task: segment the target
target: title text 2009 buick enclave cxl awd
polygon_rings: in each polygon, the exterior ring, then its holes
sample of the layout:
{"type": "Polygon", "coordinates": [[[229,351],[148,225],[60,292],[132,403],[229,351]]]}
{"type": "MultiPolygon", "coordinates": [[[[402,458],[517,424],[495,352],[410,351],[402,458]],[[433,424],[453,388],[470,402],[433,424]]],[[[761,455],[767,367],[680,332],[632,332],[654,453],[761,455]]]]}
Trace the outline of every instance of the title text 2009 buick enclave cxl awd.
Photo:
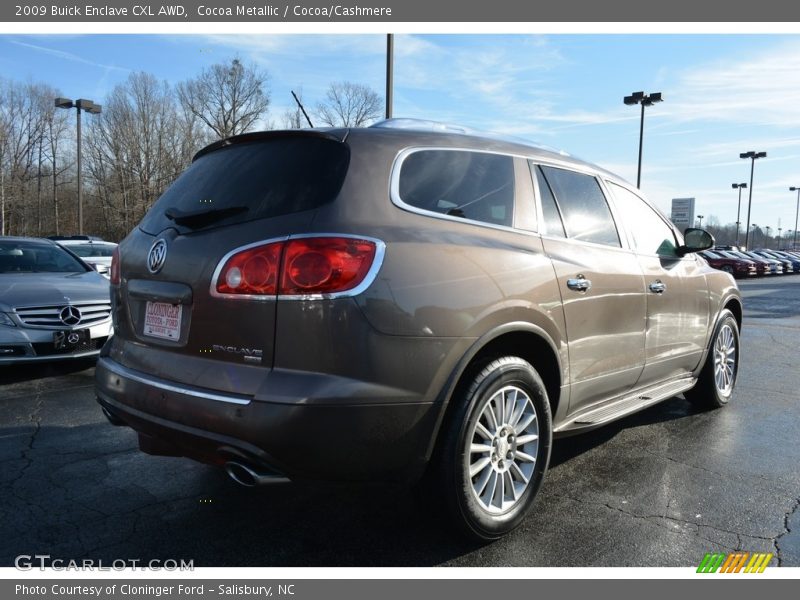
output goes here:
{"type": "Polygon", "coordinates": [[[135,428],[145,453],[185,456],[223,466],[238,481],[248,486],[283,479],[421,481],[434,486],[458,525],[474,537],[493,540],[517,526],[530,508],[547,469],[552,437],[598,427],[678,394],[709,408],[728,403],[737,375],[742,304],[732,276],[712,269],[693,253],[713,246],[711,235],[695,228],[682,235],[630,185],[612,174],[564,154],[517,142],[392,120],[372,128],[254,133],[223,140],[203,149],[120,246],[111,270],[114,334],[103,351],[96,371],[98,400],[111,421],[135,428]]]}

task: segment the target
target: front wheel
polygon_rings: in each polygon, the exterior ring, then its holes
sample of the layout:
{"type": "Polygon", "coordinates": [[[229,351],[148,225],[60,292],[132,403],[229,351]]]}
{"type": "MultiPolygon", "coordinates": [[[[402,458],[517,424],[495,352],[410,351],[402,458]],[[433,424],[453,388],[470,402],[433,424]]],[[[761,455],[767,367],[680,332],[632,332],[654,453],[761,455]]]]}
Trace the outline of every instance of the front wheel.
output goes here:
{"type": "Polygon", "coordinates": [[[491,540],[499,538],[518,526],[530,509],[541,484],[549,462],[552,434],[550,407],[545,387],[538,373],[529,363],[518,357],[509,356],[494,360],[475,373],[453,401],[458,403],[444,441],[438,470],[440,489],[449,506],[449,513],[459,528],[474,539],[491,540]]]}
{"type": "Polygon", "coordinates": [[[699,407],[708,409],[719,408],[726,405],[729,401],[737,379],[740,356],[740,340],[738,323],[733,315],[729,310],[725,309],[720,315],[712,337],[707,358],[695,387],[683,394],[688,400],[699,407]]]}

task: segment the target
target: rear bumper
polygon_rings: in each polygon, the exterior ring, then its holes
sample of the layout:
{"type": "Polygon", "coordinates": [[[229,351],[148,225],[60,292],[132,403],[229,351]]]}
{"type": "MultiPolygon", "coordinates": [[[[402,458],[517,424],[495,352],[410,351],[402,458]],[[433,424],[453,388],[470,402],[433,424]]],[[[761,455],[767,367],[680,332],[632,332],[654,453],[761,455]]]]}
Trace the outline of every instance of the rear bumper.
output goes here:
{"type": "Polygon", "coordinates": [[[184,456],[205,462],[221,464],[233,457],[245,458],[272,472],[292,478],[341,481],[356,480],[409,481],[421,476],[425,466],[425,458],[436,419],[436,404],[421,401],[409,392],[331,375],[274,369],[265,371],[264,383],[257,397],[222,394],[161,379],[127,368],[108,357],[101,357],[96,367],[96,389],[98,401],[112,416],[130,426],[140,434],[140,447],[148,453],[184,456]]]}

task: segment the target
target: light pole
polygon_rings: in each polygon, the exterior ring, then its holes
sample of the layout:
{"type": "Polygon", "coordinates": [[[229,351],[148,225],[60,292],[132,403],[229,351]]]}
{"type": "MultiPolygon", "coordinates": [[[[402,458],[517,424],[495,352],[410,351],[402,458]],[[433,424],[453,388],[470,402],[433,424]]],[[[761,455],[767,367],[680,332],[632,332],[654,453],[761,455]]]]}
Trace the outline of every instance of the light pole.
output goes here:
{"type": "Polygon", "coordinates": [[[385,111],[386,120],[392,118],[393,110],[393,65],[394,43],[393,34],[387,34],[386,68],[386,88],[385,111]]]}
{"type": "MultiPolygon", "coordinates": [[[[757,224],[753,223],[751,226],[753,233],[752,238],[753,236],[753,244],[755,247],[755,238],[756,230],[758,226],[757,224]]],[[[750,249],[750,248],[748,245],[747,248],[748,252],[750,249]]],[[[747,244],[747,239],[746,242],[747,244]]]]}
{"type": "Polygon", "coordinates": [[[78,212],[79,234],[83,235],[83,211],[81,157],[81,110],[93,114],[101,114],[101,105],[95,104],[93,101],[85,99],[78,99],[74,101],[66,98],[58,97],[55,100],[55,107],[66,109],[76,108],[77,120],[77,176],[78,198],[78,212]]]}
{"type": "Polygon", "coordinates": [[[632,93],[630,96],[623,97],[624,104],[629,105],[641,104],[640,132],[639,141],[638,166],[637,175],[637,188],[640,188],[641,178],[643,139],[643,132],[645,107],[650,106],[655,103],[663,101],[662,93],[654,93],[648,94],[641,91],[632,93]]]}
{"type": "Polygon", "coordinates": [[[793,187],[788,188],[792,191],[797,191],[797,197],[796,218],[794,232],[793,243],[792,250],[797,250],[797,238],[798,218],[798,214],[800,214],[800,187],[793,187]]]}
{"type": "Polygon", "coordinates": [[[766,234],[764,242],[765,249],[769,249],[769,242],[771,235],[771,229],[770,225],[765,227],[766,234]]]}
{"type": "Polygon", "coordinates": [[[733,190],[738,188],[738,197],[737,218],[736,223],[737,227],[736,246],[739,247],[740,221],[741,197],[741,192],[742,188],[747,188],[747,183],[733,183],[732,186],[733,190]]]}
{"type": "Polygon", "coordinates": [[[751,212],[753,183],[754,165],[755,160],[759,158],[763,158],[767,156],[767,152],[763,151],[758,152],[756,151],[749,151],[744,153],[740,153],[740,159],[751,159],[751,170],[749,192],[747,220],[746,235],[745,246],[749,251],[750,216],[751,212]]]}
{"type": "Polygon", "coordinates": [[[778,234],[777,238],[778,246],[778,250],[782,250],[782,229],[783,228],[779,227],[777,228],[778,234]]]}
{"type": "Polygon", "coordinates": [[[702,221],[704,217],[704,215],[702,215],[698,214],[697,217],[699,221],[699,227],[702,228],[702,221]]]}

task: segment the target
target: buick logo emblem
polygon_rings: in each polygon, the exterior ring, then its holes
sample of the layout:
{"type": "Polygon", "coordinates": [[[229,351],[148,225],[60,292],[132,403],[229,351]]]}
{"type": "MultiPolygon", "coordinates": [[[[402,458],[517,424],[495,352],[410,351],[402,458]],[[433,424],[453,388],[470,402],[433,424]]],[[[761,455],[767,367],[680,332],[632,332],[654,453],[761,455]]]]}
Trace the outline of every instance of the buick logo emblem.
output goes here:
{"type": "Polygon", "coordinates": [[[59,315],[60,319],[64,325],[71,326],[77,325],[81,321],[82,315],[80,311],[77,307],[73,306],[66,306],[61,310],[59,315]]]}
{"type": "Polygon", "coordinates": [[[161,270],[165,262],[167,251],[167,246],[166,241],[162,238],[154,242],[149,251],[147,259],[147,266],[149,271],[154,274],[161,270]]]}

